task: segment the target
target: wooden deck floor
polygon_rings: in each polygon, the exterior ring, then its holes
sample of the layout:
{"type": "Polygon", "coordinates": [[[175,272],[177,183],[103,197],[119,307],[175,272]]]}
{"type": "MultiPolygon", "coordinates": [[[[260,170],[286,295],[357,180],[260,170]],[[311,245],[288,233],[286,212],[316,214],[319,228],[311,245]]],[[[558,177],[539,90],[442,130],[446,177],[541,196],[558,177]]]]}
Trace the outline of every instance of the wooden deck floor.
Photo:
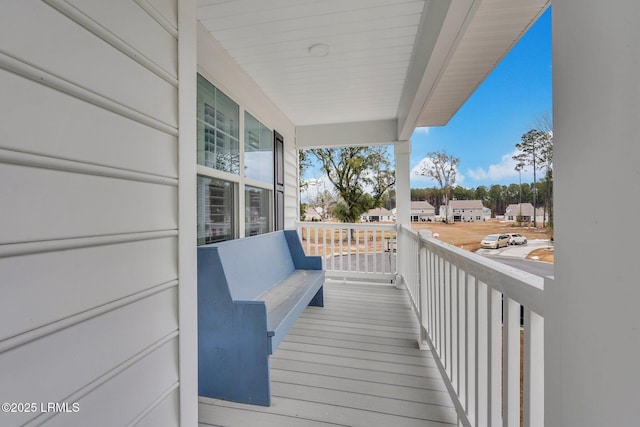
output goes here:
{"type": "Polygon", "coordinates": [[[199,416],[200,426],[282,427],[287,426],[422,426],[438,426],[457,425],[457,417],[431,353],[417,349],[417,325],[405,292],[387,285],[366,285],[330,282],[325,285],[325,307],[308,307],[271,358],[272,407],[264,407],[240,404],[202,397],[199,401],[199,416]]]}

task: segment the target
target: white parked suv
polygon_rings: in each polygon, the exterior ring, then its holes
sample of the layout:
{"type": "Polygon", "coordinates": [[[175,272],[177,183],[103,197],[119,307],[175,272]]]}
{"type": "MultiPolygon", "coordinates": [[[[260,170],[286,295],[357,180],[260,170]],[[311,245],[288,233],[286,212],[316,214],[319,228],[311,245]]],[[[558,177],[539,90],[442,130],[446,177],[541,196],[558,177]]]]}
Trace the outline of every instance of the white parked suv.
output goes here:
{"type": "Polygon", "coordinates": [[[509,245],[525,245],[527,244],[527,240],[525,237],[518,233],[506,233],[509,237],[508,241],[509,245]]]}

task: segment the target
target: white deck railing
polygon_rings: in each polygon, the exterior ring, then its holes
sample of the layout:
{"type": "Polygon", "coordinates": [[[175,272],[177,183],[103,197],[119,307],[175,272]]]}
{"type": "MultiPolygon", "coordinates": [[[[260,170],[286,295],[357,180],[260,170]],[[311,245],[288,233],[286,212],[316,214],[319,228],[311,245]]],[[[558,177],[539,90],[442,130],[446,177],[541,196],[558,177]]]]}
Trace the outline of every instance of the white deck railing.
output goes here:
{"type": "Polygon", "coordinates": [[[383,281],[394,281],[396,271],[396,224],[361,224],[329,222],[298,222],[298,231],[301,238],[303,247],[307,255],[318,255],[323,257],[327,277],[337,279],[353,279],[383,281]]]}
{"type": "Polygon", "coordinates": [[[457,409],[462,426],[503,426],[513,427],[522,426],[544,426],[544,369],[543,358],[544,324],[543,278],[530,274],[433,239],[429,233],[417,233],[405,225],[398,227],[398,279],[406,285],[422,328],[421,343],[432,350],[457,409]]]}
{"type": "Polygon", "coordinates": [[[544,279],[439,241],[426,232],[418,233],[406,225],[326,223],[322,222],[300,222],[298,228],[306,255],[322,255],[328,278],[397,281],[406,287],[421,326],[420,343],[432,351],[456,407],[462,426],[538,427],[544,425],[544,284],[551,285],[552,278],[544,279]]]}

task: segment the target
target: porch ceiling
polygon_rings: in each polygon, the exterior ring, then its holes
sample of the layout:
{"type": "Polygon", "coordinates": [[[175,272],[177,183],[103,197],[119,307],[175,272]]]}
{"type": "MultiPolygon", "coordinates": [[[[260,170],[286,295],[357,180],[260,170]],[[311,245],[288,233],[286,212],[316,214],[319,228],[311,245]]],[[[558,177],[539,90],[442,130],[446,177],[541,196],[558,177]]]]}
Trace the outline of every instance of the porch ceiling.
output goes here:
{"type": "MultiPolygon", "coordinates": [[[[549,4],[549,0],[515,1],[511,0],[288,0],[198,0],[198,19],[210,33],[298,127],[344,123],[392,123],[398,140],[409,139],[415,127],[444,125],[549,4]],[[309,47],[322,43],[330,48],[327,56],[317,57],[310,54],[309,47]]],[[[311,141],[297,141],[302,146],[314,145],[311,141]]]]}

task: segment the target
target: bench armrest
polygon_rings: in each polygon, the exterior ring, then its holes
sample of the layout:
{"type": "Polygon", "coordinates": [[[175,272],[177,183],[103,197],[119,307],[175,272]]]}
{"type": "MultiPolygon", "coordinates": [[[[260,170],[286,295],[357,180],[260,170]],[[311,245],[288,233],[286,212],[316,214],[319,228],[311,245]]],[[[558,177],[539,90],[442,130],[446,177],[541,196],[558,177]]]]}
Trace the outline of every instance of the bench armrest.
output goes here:
{"type": "Polygon", "coordinates": [[[296,230],[284,230],[284,233],[294,265],[295,269],[316,270],[322,270],[322,257],[318,256],[305,256],[303,248],[299,236],[296,230]]]}

